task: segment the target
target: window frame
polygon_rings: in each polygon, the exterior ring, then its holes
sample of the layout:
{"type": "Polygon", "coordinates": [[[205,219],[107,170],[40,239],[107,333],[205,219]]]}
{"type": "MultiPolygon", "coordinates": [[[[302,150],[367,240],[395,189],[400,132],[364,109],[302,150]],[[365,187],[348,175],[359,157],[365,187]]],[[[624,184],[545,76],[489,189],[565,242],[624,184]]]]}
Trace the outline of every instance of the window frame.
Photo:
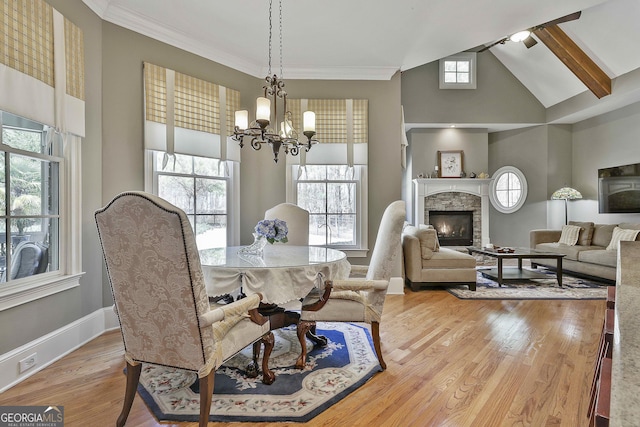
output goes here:
{"type": "MultiPolygon", "coordinates": [[[[354,179],[356,186],[356,244],[347,246],[343,245],[323,245],[321,246],[340,250],[348,254],[349,257],[366,257],[369,250],[368,247],[368,167],[365,165],[354,165],[353,168],[359,168],[358,174],[360,179],[354,179]]],[[[287,189],[286,190],[286,201],[297,205],[297,187],[300,165],[294,164],[286,168],[287,189]]],[[[318,180],[317,182],[333,183],[342,181],[318,180]]],[[[337,166],[335,165],[323,165],[326,166],[337,166]]]]}
{"type": "Polygon", "coordinates": [[[516,212],[525,204],[528,193],[528,186],[526,178],[522,171],[514,166],[503,166],[494,173],[490,186],[489,196],[492,206],[498,211],[502,213],[509,214],[516,212]],[[521,196],[517,202],[511,207],[507,207],[501,204],[497,196],[497,184],[501,176],[510,173],[516,175],[520,181],[521,187],[521,196]]]}
{"type": "MultiPolygon", "coordinates": [[[[81,248],[82,232],[81,177],[81,137],[72,135],[63,135],[56,133],[54,137],[62,139],[60,149],[61,153],[57,155],[41,154],[17,149],[2,143],[0,137],[0,149],[6,153],[25,155],[37,159],[57,162],[59,166],[59,212],[59,252],[58,269],[6,282],[0,288],[0,312],[27,303],[80,286],[79,280],[82,275],[82,253],[81,248]]],[[[0,119],[0,133],[3,124],[0,119]]],[[[47,127],[43,124],[43,133],[47,127]]]]}
{"type": "Polygon", "coordinates": [[[476,89],[477,85],[476,81],[477,65],[477,54],[474,52],[463,52],[439,60],[439,89],[476,89]],[[457,83],[445,82],[445,61],[465,61],[469,62],[469,83],[457,83]]]}
{"type": "MultiPolygon", "coordinates": [[[[227,246],[235,246],[239,245],[240,238],[239,221],[237,213],[240,212],[239,162],[227,160],[226,166],[220,165],[228,172],[225,177],[189,174],[179,174],[182,176],[188,176],[219,179],[226,181],[227,205],[227,209],[226,213],[227,219],[227,246]]],[[[157,171],[157,166],[154,154],[159,151],[145,149],[145,160],[144,164],[145,172],[145,191],[158,196],[158,176],[163,173],[157,171]]],[[[187,155],[194,157],[199,157],[188,154],[187,155]]],[[[210,159],[219,160],[214,158],[209,157],[210,159]]],[[[194,213],[194,220],[197,215],[194,213]]]]}

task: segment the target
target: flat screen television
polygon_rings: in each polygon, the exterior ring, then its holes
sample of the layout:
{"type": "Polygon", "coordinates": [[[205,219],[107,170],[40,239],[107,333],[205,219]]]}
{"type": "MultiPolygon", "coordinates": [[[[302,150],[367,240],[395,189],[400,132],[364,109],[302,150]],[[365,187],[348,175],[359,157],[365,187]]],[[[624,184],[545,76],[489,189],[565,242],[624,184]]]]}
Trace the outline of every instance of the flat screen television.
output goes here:
{"type": "Polygon", "coordinates": [[[598,191],[599,213],[640,213],[640,163],[600,169],[598,171],[598,191]]]}

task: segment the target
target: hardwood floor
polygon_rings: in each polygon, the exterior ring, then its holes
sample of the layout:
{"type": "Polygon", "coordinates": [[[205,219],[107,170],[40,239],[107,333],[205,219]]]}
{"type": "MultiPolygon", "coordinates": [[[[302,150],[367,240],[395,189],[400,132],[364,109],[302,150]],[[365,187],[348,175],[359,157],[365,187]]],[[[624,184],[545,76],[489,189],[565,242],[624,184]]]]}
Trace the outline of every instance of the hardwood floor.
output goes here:
{"type": "MultiPolygon", "coordinates": [[[[605,301],[566,300],[558,301],[481,301],[459,300],[443,290],[423,290],[414,293],[407,289],[405,295],[388,295],[381,326],[382,347],[388,367],[356,391],[307,423],[313,426],[361,425],[392,426],[585,426],[593,368],[605,311],[605,301]]],[[[125,385],[123,351],[119,331],[106,333],[47,368],[0,395],[0,405],[64,405],[66,427],[114,425],[121,408],[125,385]]],[[[169,426],[194,427],[197,423],[159,424],[137,395],[126,426],[169,426]]],[[[253,424],[233,423],[209,423],[213,425],[243,426],[253,424]]],[[[264,427],[286,424],[264,423],[264,427]]]]}

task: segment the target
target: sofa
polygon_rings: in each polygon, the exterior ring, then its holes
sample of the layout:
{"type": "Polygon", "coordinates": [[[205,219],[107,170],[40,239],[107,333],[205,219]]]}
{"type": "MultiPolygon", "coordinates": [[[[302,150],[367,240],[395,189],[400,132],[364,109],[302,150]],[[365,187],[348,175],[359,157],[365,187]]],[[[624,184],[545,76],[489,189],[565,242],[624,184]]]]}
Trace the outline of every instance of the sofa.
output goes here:
{"type": "MultiPolygon", "coordinates": [[[[571,221],[562,230],[540,229],[530,231],[530,247],[537,250],[564,254],[563,263],[563,271],[588,278],[603,279],[608,282],[615,283],[616,275],[618,240],[640,240],[640,224],[636,223],[604,224],[595,224],[591,222],[581,222],[571,221]],[[571,235],[570,227],[578,227],[577,239],[573,236],[575,243],[571,244],[573,240],[562,242],[564,236],[571,235]]],[[[534,268],[541,265],[555,270],[555,260],[536,259],[532,264],[534,268]]]]}
{"type": "Polygon", "coordinates": [[[404,259],[404,267],[405,283],[414,291],[418,291],[421,286],[431,286],[453,284],[463,284],[468,285],[470,290],[476,290],[476,260],[474,256],[444,247],[440,247],[437,237],[436,230],[429,226],[423,224],[418,227],[410,225],[405,226],[402,233],[402,244],[404,259]]]}

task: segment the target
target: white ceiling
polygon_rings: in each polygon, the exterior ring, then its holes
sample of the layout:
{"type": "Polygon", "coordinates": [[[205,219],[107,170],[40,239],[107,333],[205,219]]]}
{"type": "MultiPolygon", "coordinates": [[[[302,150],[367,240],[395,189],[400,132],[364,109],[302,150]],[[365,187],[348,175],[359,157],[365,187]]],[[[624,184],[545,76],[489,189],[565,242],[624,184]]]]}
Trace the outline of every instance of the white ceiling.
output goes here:
{"type": "MultiPolygon", "coordinates": [[[[550,21],[577,11],[582,11],[581,19],[559,25],[612,79],[640,68],[640,0],[375,0],[301,0],[291,1],[283,0],[283,46],[284,78],[386,80],[399,70],[407,70],[502,38],[519,30],[550,21]]],[[[268,70],[268,0],[82,0],[103,19],[257,77],[264,77],[268,70]]],[[[588,90],[541,42],[529,50],[521,43],[506,42],[489,50],[548,108],[588,90]]],[[[278,23],[278,1],[274,0],[273,13],[274,31],[272,71],[280,74],[278,23]]],[[[626,104],[640,100],[640,91],[633,91],[633,99],[617,94],[614,80],[615,101],[602,101],[603,106],[626,104]]]]}

